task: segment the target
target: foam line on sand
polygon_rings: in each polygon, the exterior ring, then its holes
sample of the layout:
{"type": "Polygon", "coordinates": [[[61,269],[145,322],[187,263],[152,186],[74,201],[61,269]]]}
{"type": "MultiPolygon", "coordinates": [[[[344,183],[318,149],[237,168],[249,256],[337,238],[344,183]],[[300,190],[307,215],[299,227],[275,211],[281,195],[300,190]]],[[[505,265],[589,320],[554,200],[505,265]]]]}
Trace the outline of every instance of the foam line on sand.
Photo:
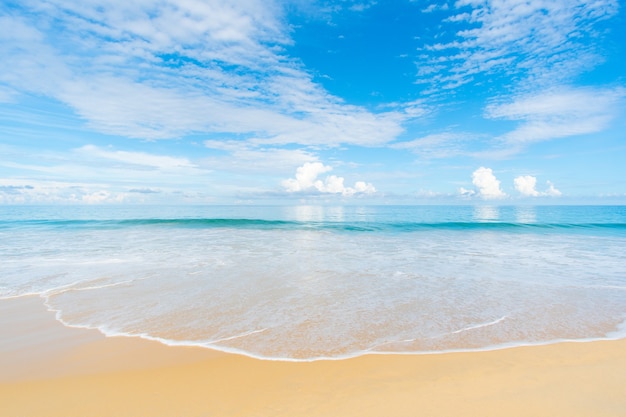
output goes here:
{"type": "Polygon", "coordinates": [[[3,417],[32,416],[211,416],[455,416],[551,416],[626,416],[626,340],[606,341],[512,348],[494,351],[424,355],[369,355],[346,360],[297,363],[261,360],[199,348],[166,346],[154,341],[122,337],[106,338],[96,331],[63,327],[37,296],[0,301],[0,413],[3,417]]]}

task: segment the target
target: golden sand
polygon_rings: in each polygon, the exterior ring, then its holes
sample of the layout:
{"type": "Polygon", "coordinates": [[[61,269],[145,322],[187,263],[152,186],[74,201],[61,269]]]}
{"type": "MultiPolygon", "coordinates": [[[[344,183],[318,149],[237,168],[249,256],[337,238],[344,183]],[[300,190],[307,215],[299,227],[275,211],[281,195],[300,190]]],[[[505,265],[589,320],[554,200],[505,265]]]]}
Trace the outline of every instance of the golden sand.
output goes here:
{"type": "Polygon", "coordinates": [[[38,297],[0,301],[0,417],[29,416],[189,416],[451,416],[551,416],[626,416],[626,340],[582,343],[566,343],[483,352],[430,355],[370,355],[348,360],[299,363],[264,361],[197,348],[169,347],[154,342],[133,338],[105,338],[93,330],[69,329],[56,322],[52,313],[47,312],[38,297]]]}

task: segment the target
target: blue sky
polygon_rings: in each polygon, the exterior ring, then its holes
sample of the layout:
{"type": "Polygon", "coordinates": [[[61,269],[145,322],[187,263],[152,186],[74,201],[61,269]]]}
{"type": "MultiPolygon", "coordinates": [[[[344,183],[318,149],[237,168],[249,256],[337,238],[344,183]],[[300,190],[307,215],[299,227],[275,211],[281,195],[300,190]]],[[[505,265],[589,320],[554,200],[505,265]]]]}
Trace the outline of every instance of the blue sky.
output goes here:
{"type": "Polygon", "coordinates": [[[383,1],[161,0],[4,0],[0,6],[0,204],[39,203],[103,204],[108,203],[284,203],[521,204],[626,203],[626,21],[622,4],[616,0],[463,0],[453,1],[403,0],[383,1]]]}

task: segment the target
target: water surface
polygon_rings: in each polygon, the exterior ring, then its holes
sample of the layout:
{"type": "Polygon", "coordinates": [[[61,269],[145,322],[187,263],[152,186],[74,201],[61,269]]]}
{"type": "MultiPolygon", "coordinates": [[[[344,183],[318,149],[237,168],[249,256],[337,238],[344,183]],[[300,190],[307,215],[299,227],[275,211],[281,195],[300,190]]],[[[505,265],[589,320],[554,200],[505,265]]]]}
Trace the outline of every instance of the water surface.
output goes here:
{"type": "Polygon", "coordinates": [[[125,334],[157,339],[169,344],[197,345],[269,359],[298,360],[351,357],[367,353],[418,353],[483,349],[566,340],[582,340],[623,337],[626,332],[626,206],[463,207],[455,206],[273,207],[229,206],[211,207],[39,207],[4,206],[0,208],[0,298],[39,294],[67,325],[97,328],[108,335],[125,334]]]}

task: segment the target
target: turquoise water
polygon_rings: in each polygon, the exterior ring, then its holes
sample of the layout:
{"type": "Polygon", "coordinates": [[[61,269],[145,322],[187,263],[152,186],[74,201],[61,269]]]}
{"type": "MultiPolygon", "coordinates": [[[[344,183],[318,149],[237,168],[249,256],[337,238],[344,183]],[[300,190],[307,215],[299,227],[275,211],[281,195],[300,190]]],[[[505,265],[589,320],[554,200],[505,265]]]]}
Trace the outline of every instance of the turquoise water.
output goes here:
{"type": "Polygon", "coordinates": [[[4,206],[0,208],[0,299],[37,294],[65,325],[98,329],[108,335],[127,335],[156,339],[168,344],[197,345],[269,359],[300,360],[349,357],[369,353],[416,353],[488,349],[528,344],[625,337],[626,325],[626,206],[462,207],[458,206],[272,207],[239,206],[123,207],[112,206],[32,207],[4,206]]]}

